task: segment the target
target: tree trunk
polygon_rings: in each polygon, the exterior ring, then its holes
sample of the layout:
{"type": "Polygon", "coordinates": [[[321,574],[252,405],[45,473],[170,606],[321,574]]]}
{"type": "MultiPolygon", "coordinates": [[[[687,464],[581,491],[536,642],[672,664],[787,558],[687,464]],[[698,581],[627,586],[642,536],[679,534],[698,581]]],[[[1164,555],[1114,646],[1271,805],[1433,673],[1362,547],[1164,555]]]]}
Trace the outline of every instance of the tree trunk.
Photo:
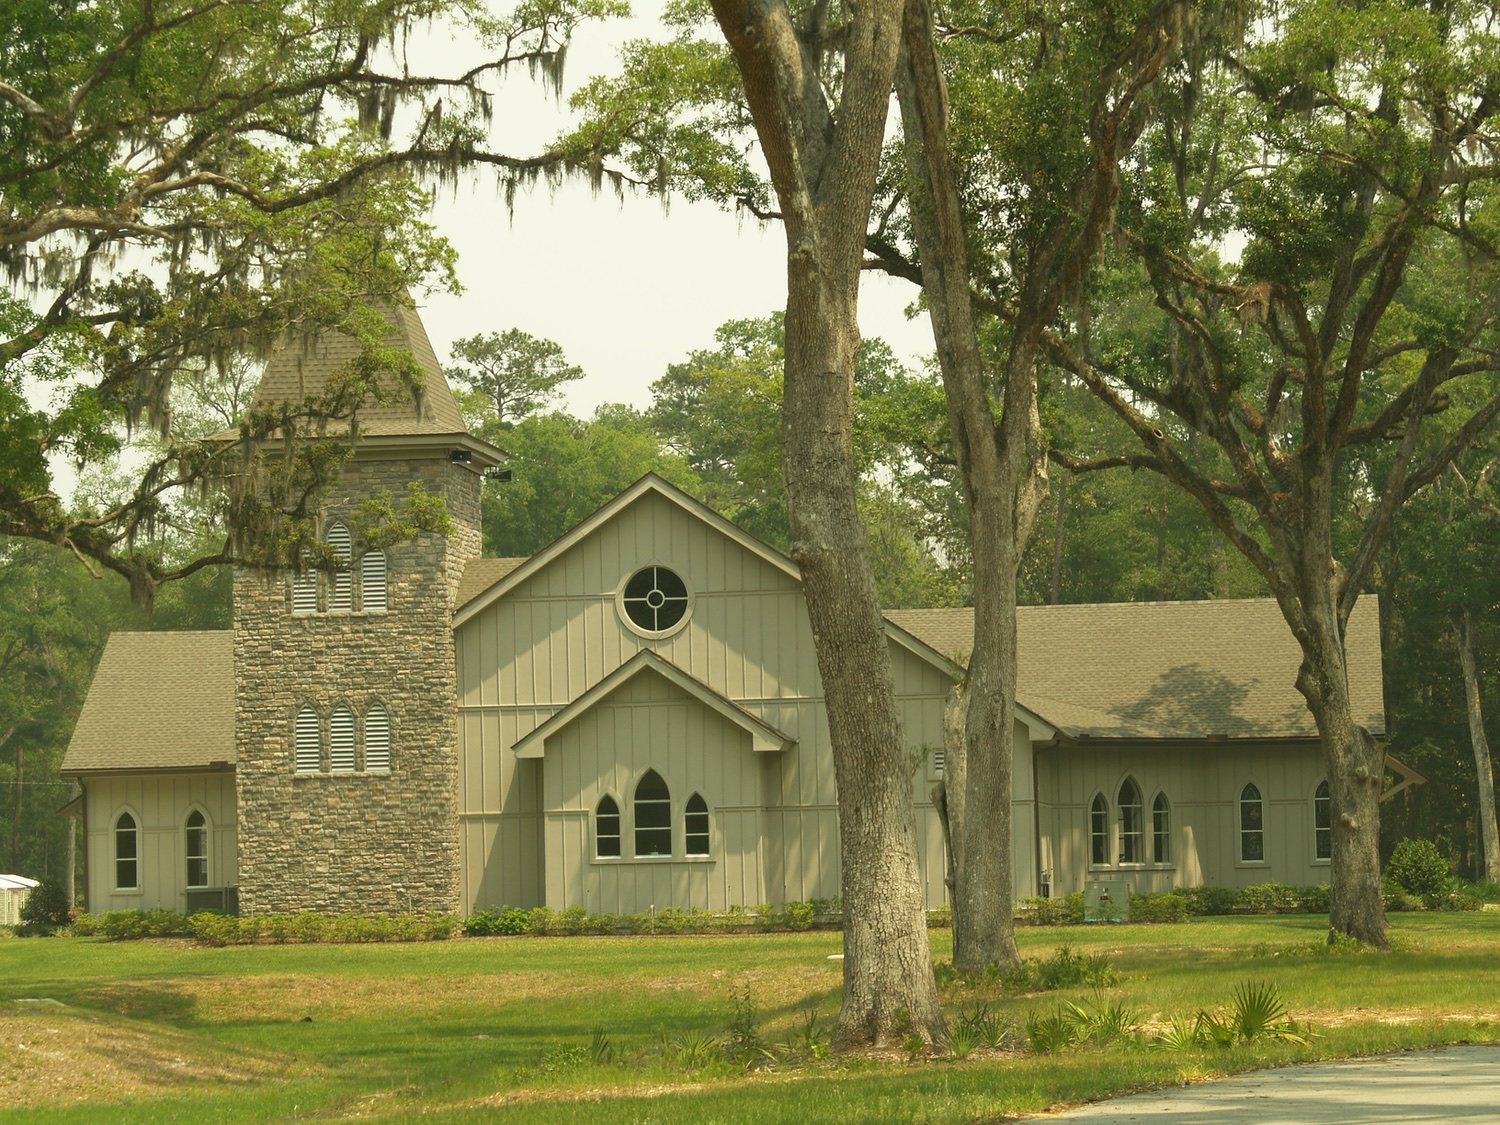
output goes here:
{"type": "Polygon", "coordinates": [[[897,94],[903,121],[913,228],[970,524],[973,563],[974,641],[963,687],[968,702],[959,737],[950,738],[949,752],[963,773],[947,782],[956,884],[953,891],[954,966],[961,972],[976,975],[994,963],[1007,968],[1020,961],[1014,935],[1011,831],[1015,709],[1016,603],[1015,580],[1018,557],[1018,526],[1029,529],[1041,496],[1020,499],[1034,406],[1034,373],[1029,363],[1012,364],[999,432],[991,409],[970,298],[967,253],[955,172],[948,149],[945,93],[934,45],[930,11],[925,0],[912,0],[906,6],[904,56],[897,72],[897,94]],[[1018,503],[1033,503],[1031,513],[1018,520],[1018,503]],[[953,798],[961,783],[962,802],[953,798]]]}
{"type": "Polygon", "coordinates": [[[1354,719],[1349,696],[1343,634],[1332,597],[1327,595],[1309,604],[1304,600],[1305,633],[1300,638],[1305,656],[1296,682],[1313,716],[1322,741],[1329,780],[1332,839],[1330,938],[1339,933],[1376,947],[1388,948],[1385,913],[1380,883],[1380,798],[1384,775],[1384,748],[1354,719]]]}
{"type": "Polygon", "coordinates": [[[823,43],[812,28],[800,30],[782,0],[713,0],[714,13],[732,50],[783,214],[787,246],[783,463],[794,557],[800,567],[824,696],[837,786],[844,914],[844,997],[834,1041],[839,1047],[898,1043],[913,1033],[931,1044],[947,1037],[933,975],[916,844],[913,777],[917,759],[906,747],[895,700],[889,645],[856,501],[852,437],[853,370],[859,339],[856,311],[864,243],[900,39],[901,0],[872,0],[853,9],[842,34],[844,65],[836,114],[828,105],[820,71],[823,43]]]}
{"type": "Polygon", "coordinates": [[[1066,499],[1070,474],[1065,473],[1059,476],[1057,483],[1054,527],[1048,604],[1055,605],[1060,601],[1064,555],[1065,533],[1066,499]]]}
{"type": "Polygon", "coordinates": [[[1500,833],[1497,828],[1495,784],[1491,757],[1484,728],[1479,683],[1473,651],[1470,613],[1466,608],[1457,615],[1457,639],[1464,684],[1466,705],[1477,778],[1477,787],[1480,811],[1480,849],[1484,878],[1491,882],[1500,882],[1500,833]]]}

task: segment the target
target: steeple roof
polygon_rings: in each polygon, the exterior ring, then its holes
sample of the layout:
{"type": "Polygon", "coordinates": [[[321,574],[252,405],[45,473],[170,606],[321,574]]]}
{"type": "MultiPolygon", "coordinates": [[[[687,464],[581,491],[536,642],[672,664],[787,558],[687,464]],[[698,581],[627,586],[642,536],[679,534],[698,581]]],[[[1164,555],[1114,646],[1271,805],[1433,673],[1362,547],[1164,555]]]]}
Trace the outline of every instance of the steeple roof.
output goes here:
{"type": "MultiPolygon", "coordinates": [[[[410,351],[423,382],[415,395],[391,378],[390,402],[366,402],[358,411],[359,431],[368,437],[467,434],[467,427],[418,314],[404,293],[402,301],[382,310],[391,326],[383,342],[410,351]]],[[[324,333],[314,338],[283,340],[273,348],[251,404],[252,410],[269,409],[283,403],[302,403],[308,396],[321,393],[331,375],[360,355],[358,340],[343,333],[324,333]]]]}

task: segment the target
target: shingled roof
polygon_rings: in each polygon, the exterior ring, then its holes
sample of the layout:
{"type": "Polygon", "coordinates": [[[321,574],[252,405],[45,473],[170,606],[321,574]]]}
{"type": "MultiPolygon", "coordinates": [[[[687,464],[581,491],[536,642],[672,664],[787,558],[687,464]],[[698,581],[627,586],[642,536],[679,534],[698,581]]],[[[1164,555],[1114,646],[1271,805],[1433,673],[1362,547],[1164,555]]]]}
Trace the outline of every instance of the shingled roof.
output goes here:
{"type": "Polygon", "coordinates": [[[461,607],[515,570],[528,560],[529,556],[518,557],[480,558],[471,559],[464,568],[456,598],[455,605],[461,607]]]}
{"type": "Polygon", "coordinates": [[[229,767],[236,759],[234,724],[234,678],[231,630],[168,632],[120,632],[109,638],[61,766],[64,774],[106,770],[121,770],[229,767]]]}
{"type": "MultiPolygon", "coordinates": [[[[1132,740],[1314,738],[1317,730],[1294,684],[1302,654],[1273,599],[1019,607],[1018,612],[1018,702],[1069,737],[1132,740]]],[[[1359,599],[1348,625],[1346,641],[1354,716],[1374,734],[1385,733],[1378,598],[1368,595],[1359,599]]],[[[973,644],[973,609],[890,610],[886,617],[946,656],[966,664],[973,644]]]]}
{"type": "MultiPolygon", "coordinates": [[[[391,402],[364,404],[358,413],[360,431],[368,436],[464,434],[468,429],[416,310],[403,302],[383,311],[392,324],[384,343],[409,350],[423,379],[422,391],[414,398],[407,388],[392,386],[391,402]]],[[[359,356],[360,346],[354,337],[339,333],[324,333],[311,339],[284,339],[272,350],[252,401],[252,409],[267,409],[281,403],[302,403],[308,396],[320,393],[330,375],[359,356]]]]}

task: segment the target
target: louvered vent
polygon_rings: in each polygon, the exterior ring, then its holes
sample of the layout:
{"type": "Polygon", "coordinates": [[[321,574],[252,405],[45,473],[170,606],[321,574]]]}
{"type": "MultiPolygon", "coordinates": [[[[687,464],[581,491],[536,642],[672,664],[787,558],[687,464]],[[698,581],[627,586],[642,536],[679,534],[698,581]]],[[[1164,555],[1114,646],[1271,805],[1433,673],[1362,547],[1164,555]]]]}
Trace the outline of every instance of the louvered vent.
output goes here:
{"type": "Polygon", "coordinates": [[[355,718],[352,710],[344,706],[338,706],[332,713],[330,723],[330,759],[332,772],[353,772],[356,767],[355,738],[355,718]]]}
{"type": "Polygon", "coordinates": [[[365,716],[365,770],[388,770],[390,766],[391,740],[388,715],[384,707],[378,703],[371,706],[365,716]]]}
{"type": "Polygon", "coordinates": [[[298,773],[315,773],[321,769],[321,740],[319,716],[312,706],[303,706],[297,713],[295,725],[295,767],[298,773]]]}
{"type": "MultiPolygon", "coordinates": [[[[301,573],[294,576],[292,584],[292,605],[294,613],[303,614],[316,613],[318,608],[318,576],[316,571],[304,569],[301,573]]],[[[302,564],[306,567],[311,558],[304,552],[302,564]]]]}
{"type": "Polygon", "coordinates": [[[945,773],[945,761],[946,753],[944,748],[937,748],[932,751],[932,773],[939,775],[945,773]]]}
{"type": "MultiPolygon", "coordinates": [[[[347,568],[336,571],[333,577],[329,608],[329,612],[349,612],[353,609],[352,586],[352,575],[347,568]]],[[[347,564],[352,558],[352,542],[348,527],[341,523],[335,523],[329,528],[326,538],[327,543],[340,563],[347,564]]]]}
{"type": "Polygon", "coordinates": [[[387,608],[387,561],[384,551],[374,550],[364,554],[361,564],[361,605],[364,612],[385,612],[387,608]]]}

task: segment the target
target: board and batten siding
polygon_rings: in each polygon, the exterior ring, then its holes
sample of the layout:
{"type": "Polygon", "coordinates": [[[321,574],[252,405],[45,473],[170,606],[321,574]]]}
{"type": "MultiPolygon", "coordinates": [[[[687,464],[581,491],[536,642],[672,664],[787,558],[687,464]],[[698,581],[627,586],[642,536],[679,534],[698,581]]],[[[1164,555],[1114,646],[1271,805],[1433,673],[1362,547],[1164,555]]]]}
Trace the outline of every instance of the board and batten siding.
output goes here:
{"type": "MultiPolygon", "coordinates": [[[[468,910],[501,905],[577,905],[571,895],[584,893],[592,804],[562,808],[563,783],[551,780],[557,736],[550,737],[543,759],[517,759],[513,745],[642,650],[650,650],[794,741],[780,753],[729,752],[717,742],[695,745],[685,724],[662,745],[644,732],[629,751],[619,745],[619,718],[609,719],[609,735],[626,758],[613,779],[617,800],[628,800],[645,768],[656,768],[671,785],[676,832],[687,795],[671,775],[673,760],[701,762],[704,797],[711,810],[732,809],[735,824],[761,826],[753,863],[742,844],[732,862],[717,854],[713,864],[651,862],[627,901],[661,892],[654,905],[748,904],[830,898],[839,892],[839,863],[834,774],[812,637],[799,583],[794,577],[659,494],[648,492],[457,628],[463,900],[468,910]],[[632,573],[651,564],[669,567],[685,581],[691,598],[687,622],[671,636],[650,639],[633,631],[619,615],[617,593],[632,573]],[[754,769],[760,793],[753,803],[745,794],[743,770],[754,769]],[[558,833],[571,851],[567,860],[553,854],[558,833]]],[[[910,746],[940,744],[943,700],[952,683],[944,671],[892,643],[896,690],[910,746]]],[[[941,835],[923,823],[918,834],[927,884],[942,889],[941,835]]],[[[925,769],[914,769],[913,801],[928,802],[925,769]]],[[[663,707],[684,717],[705,708],[679,699],[663,707]]],[[[716,847],[728,826],[716,811],[711,824],[716,847]]],[[[583,801],[581,779],[571,799],[583,801]]]]}
{"type": "Polygon", "coordinates": [[[129,909],[163,909],[183,912],[186,907],[186,820],[195,808],[205,813],[208,830],[208,887],[217,888],[235,886],[238,881],[236,798],[233,772],[144,773],[83,777],[86,869],[85,907],[92,912],[129,909]],[[114,828],[121,812],[129,812],[138,824],[138,887],[133,893],[115,890],[114,828]]]}
{"type": "Polygon", "coordinates": [[[1315,742],[1292,741],[1277,743],[1183,747],[1135,746],[1088,750],[1065,746],[1044,748],[1037,756],[1041,825],[1041,866],[1051,871],[1053,896],[1082,890],[1088,880],[1125,877],[1136,892],[1161,892],[1200,885],[1234,887],[1270,882],[1304,885],[1328,882],[1329,864],[1315,858],[1314,793],[1326,776],[1321,747],[1315,742]],[[1119,788],[1127,775],[1134,778],[1142,795],[1145,854],[1151,856],[1152,803],[1164,791],[1171,806],[1169,863],[1118,864],[1120,827],[1119,788]],[[1256,784],[1263,802],[1264,862],[1244,862],[1239,859],[1239,796],[1247,782],[1256,784]],[[1101,866],[1090,863],[1089,810],[1095,793],[1103,793],[1109,806],[1109,864],[1101,866]]]}

